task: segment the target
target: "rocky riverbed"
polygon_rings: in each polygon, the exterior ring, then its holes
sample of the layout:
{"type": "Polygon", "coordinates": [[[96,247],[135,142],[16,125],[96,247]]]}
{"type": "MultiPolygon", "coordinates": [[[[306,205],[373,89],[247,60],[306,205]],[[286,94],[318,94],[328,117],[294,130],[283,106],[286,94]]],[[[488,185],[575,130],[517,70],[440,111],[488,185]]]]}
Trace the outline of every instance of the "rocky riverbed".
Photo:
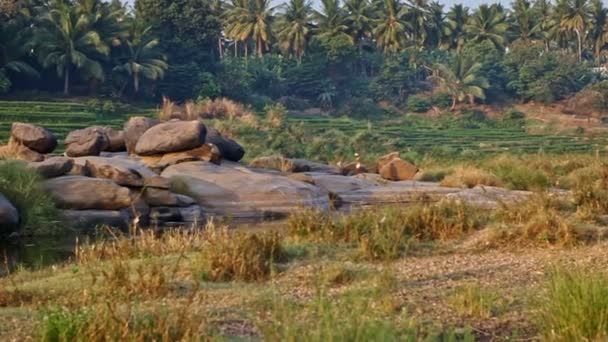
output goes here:
{"type": "MultiPolygon", "coordinates": [[[[45,186],[55,200],[65,222],[74,228],[89,230],[97,226],[106,225],[124,229],[133,224],[144,226],[187,226],[201,223],[214,216],[246,221],[280,218],[303,208],[313,208],[321,211],[342,210],[375,205],[404,205],[419,201],[436,201],[446,198],[461,200],[481,208],[494,208],[505,202],[520,201],[531,193],[492,187],[465,189],[443,187],[436,183],[416,181],[417,167],[400,158],[397,152],[381,157],[375,165],[363,166],[359,161],[345,165],[335,166],[305,160],[270,157],[256,158],[248,166],[241,162],[246,150],[234,140],[223,136],[219,131],[200,122],[174,120],[163,122],[145,117],[132,117],[121,130],[96,126],[71,132],[65,140],[65,154],[53,154],[58,142],[53,133],[43,127],[22,123],[13,123],[9,144],[0,147],[0,155],[5,159],[15,159],[36,170],[46,179],[45,186]]],[[[18,231],[19,213],[6,197],[0,193],[0,233],[8,234],[18,231]]]]}

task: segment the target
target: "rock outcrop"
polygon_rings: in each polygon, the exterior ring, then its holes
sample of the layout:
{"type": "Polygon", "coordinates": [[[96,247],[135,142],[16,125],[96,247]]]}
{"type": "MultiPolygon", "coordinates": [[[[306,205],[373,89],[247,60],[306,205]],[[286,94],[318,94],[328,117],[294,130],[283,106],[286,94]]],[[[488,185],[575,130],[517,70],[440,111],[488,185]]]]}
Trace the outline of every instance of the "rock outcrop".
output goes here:
{"type": "Polygon", "coordinates": [[[148,156],[190,150],[199,147],[205,143],[206,133],[206,128],[198,121],[171,121],[156,125],[145,131],[138,141],[135,148],[135,153],[142,156],[148,156]]]}
{"type": "Polygon", "coordinates": [[[213,128],[208,128],[205,140],[205,142],[213,144],[218,147],[221,153],[223,158],[229,161],[236,162],[241,160],[245,154],[245,150],[242,146],[232,139],[223,136],[217,129],[213,128]]]}
{"type": "Polygon", "coordinates": [[[124,125],[123,131],[126,149],[129,154],[134,154],[136,145],[141,136],[149,129],[154,126],[161,122],[158,120],[146,117],[131,117],[124,125]]]}
{"type": "Polygon", "coordinates": [[[220,165],[204,162],[187,162],[167,167],[161,175],[171,179],[172,191],[186,195],[196,200],[206,214],[225,216],[240,219],[259,219],[269,216],[280,216],[302,208],[315,208],[321,210],[329,210],[329,200],[328,193],[315,186],[284,177],[255,172],[238,164],[226,163],[220,165]]]}
{"type": "Polygon", "coordinates": [[[45,185],[55,200],[58,207],[64,209],[84,210],[88,209],[109,210],[116,210],[128,208],[132,202],[129,189],[118,185],[114,182],[108,179],[103,179],[78,176],[64,176],[48,180],[45,185]]]}
{"type": "Polygon", "coordinates": [[[53,178],[65,175],[69,173],[72,169],[74,165],[74,161],[72,159],[64,157],[52,157],[40,162],[33,162],[28,164],[28,168],[29,167],[35,170],[45,178],[53,178]]]}
{"type": "Polygon", "coordinates": [[[70,157],[91,156],[98,156],[103,151],[107,150],[109,145],[109,141],[104,129],[101,127],[89,127],[87,128],[73,131],[68,134],[64,142],[65,144],[65,154],[70,157]]]}
{"type": "Polygon", "coordinates": [[[25,123],[16,122],[12,124],[11,133],[11,138],[18,143],[22,144],[30,149],[39,153],[52,153],[57,146],[57,139],[50,131],[45,128],[25,123]]]}

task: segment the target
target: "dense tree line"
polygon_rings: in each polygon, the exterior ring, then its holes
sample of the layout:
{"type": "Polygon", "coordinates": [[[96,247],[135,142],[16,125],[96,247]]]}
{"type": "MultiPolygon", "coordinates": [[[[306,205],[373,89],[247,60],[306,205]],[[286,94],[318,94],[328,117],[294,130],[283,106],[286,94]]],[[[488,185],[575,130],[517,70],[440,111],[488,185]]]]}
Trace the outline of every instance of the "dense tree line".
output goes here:
{"type": "Polygon", "coordinates": [[[470,9],[460,4],[447,9],[437,2],[424,0],[323,0],[316,9],[309,0],[291,0],[274,8],[269,0],[136,0],[134,9],[129,9],[118,0],[109,3],[98,0],[0,0],[0,91],[38,89],[70,93],[75,86],[78,93],[111,95],[130,98],[166,95],[178,100],[200,97],[229,96],[256,104],[283,97],[305,100],[329,107],[350,102],[344,99],[387,100],[403,104],[409,96],[438,84],[450,97],[450,107],[464,101],[497,100],[509,95],[524,100],[554,101],[581,89],[591,80],[590,67],[604,65],[608,40],[608,10],[600,0],[515,0],[509,9],[497,4],[470,9]]]}

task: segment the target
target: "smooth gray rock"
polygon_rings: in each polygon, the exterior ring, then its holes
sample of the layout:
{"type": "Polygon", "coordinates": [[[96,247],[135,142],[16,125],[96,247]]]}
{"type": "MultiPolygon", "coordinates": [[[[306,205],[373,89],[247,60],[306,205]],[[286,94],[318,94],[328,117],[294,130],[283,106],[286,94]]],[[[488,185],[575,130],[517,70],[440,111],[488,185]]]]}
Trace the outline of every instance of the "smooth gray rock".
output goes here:
{"type": "Polygon", "coordinates": [[[130,154],[134,154],[136,145],[141,136],[149,129],[154,126],[160,123],[159,120],[146,117],[131,117],[124,125],[123,129],[123,133],[124,137],[126,150],[130,154]]]}
{"type": "Polygon", "coordinates": [[[126,208],[130,206],[132,202],[129,189],[118,185],[111,180],[78,176],[65,176],[54,178],[46,181],[46,187],[50,192],[59,208],[82,210],[88,209],[115,210],[126,208]]]}
{"type": "Polygon", "coordinates": [[[53,178],[65,175],[69,173],[72,169],[74,165],[74,161],[72,159],[65,157],[52,157],[40,162],[33,162],[28,164],[28,168],[29,167],[35,170],[39,173],[46,178],[53,178]]]}
{"type": "Polygon", "coordinates": [[[128,209],[124,209],[122,210],[62,210],[62,215],[65,222],[75,229],[90,231],[94,230],[95,228],[108,227],[126,230],[132,222],[132,215],[128,209]]]}
{"type": "Polygon", "coordinates": [[[19,222],[19,215],[17,210],[8,200],[4,195],[0,194],[0,235],[8,234],[17,230],[19,222]]]}
{"type": "Polygon", "coordinates": [[[205,126],[198,121],[171,121],[156,125],[147,130],[139,139],[135,147],[135,153],[139,155],[147,156],[190,150],[198,147],[205,143],[206,131],[205,126]]]}

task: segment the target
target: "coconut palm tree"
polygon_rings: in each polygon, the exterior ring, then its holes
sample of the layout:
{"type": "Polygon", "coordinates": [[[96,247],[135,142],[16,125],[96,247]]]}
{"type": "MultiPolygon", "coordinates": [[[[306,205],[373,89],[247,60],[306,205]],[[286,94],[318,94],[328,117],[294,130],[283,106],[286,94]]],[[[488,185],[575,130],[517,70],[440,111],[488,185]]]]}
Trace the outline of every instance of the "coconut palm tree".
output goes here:
{"type": "Polygon", "coordinates": [[[430,48],[437,48],[440,44],[443,39],[443,33],[445,32],[447,24],[445,20],[445,16],[443,10],[443,5],[442,5],[435,1],[428,3],[427,16],[425,23],[425,28],[423,32],[423,45],[430,48]]]}
{"type": "Polygon", "coordinates": [[[514,36],[518,39],[524,42],[528,42],[535,39],[539,36],[540,25],[538,24],[535,11],[528,0],[516,0],[512,5],[512,24],[511,26],[514,36]]]}
{"type": "Polygon", "coordinates": [[[366,39],[370,38],[375,16],[374,10],[371,4],[368,0],[346,0],[345,5],[346,15],[344,19],[346,24],[355,43],[358,47],[359,51],[361,51],[363,42],[366,39]]]}
{"type": "Polygon", "coordinates": [[[134,93],[139,93],[141,78],[152,80],[162,79],[168,66],[166,58],[158,48],[159,40],[151,36],[151,26],[144,27],[140,24],[136,22],[132,22],[128,37],[123,40],[121,57],[119,59],[118,65],[113,68],[113,72],[127,75],[127,80],[121,88],[120,92],[121,96],[128,82],[132,81],[134,93]]]}
{"type": "Polygon", "coordinates": [[[604,7],[601,0],[592,0],[591,5],[591,25],[589,36],[591,42],[593,46],[597,65],[600,65],[601,61],[601,52],[602,50],[608,42],[608,9],[604,7]]]}
{"type": "Polygon", "coordinates": [[[238,57],[238,43],[242,42],[244,46],[244,53],[247,58],[248,52],[248,42],[251,37],[251,32],[249,24],[250,20],[249,15],[250,14],[249,7],[249,0],[231,0],[231,2],[226,5],[226,11],[224,12],[225,30],[226,36],[234,41],[235,57],[238,57]]]}
{"type": "Polygon", "coordinates": [[[506,43],[505,36],[508,26],[504,12],[496,5],[489,6],[484,4],[480,6],[476,12],[471,16],[465,27],[467,33],[475,42],[489,41],[493,43],[496,48],[503,49],[506,43]]]}
{"type": "MultiPolygon", "coordinates": [[[[260,58],[263,54],[264,50],[269,48],[271,32],[271,24],[273,17],[274,7],[270,7],[270,0],[236,0],[228,12],[228,17],[230,17],[230,23],[228,31],[230,36],[234,37],[234,39],[245,43],[250,39],[254,40],[256,52],[260,58]]],[[[245,45],[245,50],[247,56],[247,45],[245,45]]]]}
{"type": "Polygon", "coordinates": [[[434,76],[451,96],[452,100],[451,110],[454,110],[457,104],[468,99],[469,103],[473,104],[476,99],[485,99],[485,89],[489,88],[488,80],[480,74],[481,64],[474,61],[470,58],[465,57],[461,54],[456,54],[453,58],[450,64],[441,64],[437,65],[437,76],[434,76]]]}
{"type": "Polygon", "coordinates": [[[553,40],[557,38],[558,34],[558,27],[557,22],[554,15],[554,9],[549,0],[538,0],[533,4],[534,14],[537,18],[538,34],[542,40],[545,47],[545,51],[549,51],[550,45],[553,40]]]}
{"type": "Polygon", "coordinates": [[[38,56],[43,67],[55,66],[59,77],[64,78],[64,94],[69,94],[71,71],[75,69],[100,80],[105,77],[100,63],[91,57],[98,54],[106,56],[109,52],[109,48],[103,41],[99,33],[91,28],[88,16],[82,14],[73,6],[61,0],[54,0],[48,4],[44,12],[39,17],[39,25],[35,35],[38,56]]]}
{"type": "Polygon", "coordinates": [[[412,38],[415,44],[421,49],[423,45],[423,38],[424,38],[429,6],[428,4],[428,0],[407,0],[402,10],[404,18],[404,20],[410,24],[409,30],[412,38]]]}
{"type": "Polygon", "coordinates": [[[313,17],[317,25],[316,32],[316,38],[330,48],[335,46],[354,45],[354,38],[348,33],[349,28],[346,24],[346,18],[345,13],[341,7],[339,0],[322,0],[321,5],[321,11],[313,11],[313,17]]]}
{"type": "Polygon", "coordinates": [[[310,38],[312,32],[313,26],[311,22],[312,4],[310,0],[291,0],[282,6],[282,13],[278,16],[276,24],[277,30],[277,36],[280,48],[285,53],[292,53],[300,62],[305,50],[306,46],[310,38]]]}
{"type": "Polygon", "coordinates": [[[451,7],[450,11],[446,14],[446,24],[444,27],[444,45],[451,49],[461,50],[464,44],[466,35],[465,26],[469,19],[469,9],[461,4],[458,4],[451,7]]]}
{"type": "Polygon", "coordinates": [[[590,21],[589,14],[590,16],[590,8],[588,0],[567,0],[562,10],[561,16],[559,20],[559,25],[562,30],[575,33],[577,41],[577,47],[579,62],[582,58],[582,48],[584,37],[590,21]]]}
{"type": "Polygon", "coordinates": [[[406,35],[407,31],[411,26],[401,18],[401,6],[397,0],[384,0],[384,5],[382,9],[382,14],[376,22],[376,25],[373,31],[373,35],[378,46],[382,49],[384,53],[394,53],[403,49],[406,42],[406,35]]]}

